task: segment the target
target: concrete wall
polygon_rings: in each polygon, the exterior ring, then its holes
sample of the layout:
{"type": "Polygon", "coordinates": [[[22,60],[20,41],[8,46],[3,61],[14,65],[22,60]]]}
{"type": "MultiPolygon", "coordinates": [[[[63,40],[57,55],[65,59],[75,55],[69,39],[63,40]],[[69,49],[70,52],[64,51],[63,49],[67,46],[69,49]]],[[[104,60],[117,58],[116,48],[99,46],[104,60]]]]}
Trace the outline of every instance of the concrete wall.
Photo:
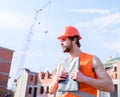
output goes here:
{"type": "Polygon", "coordinates": [[[17,85],[14,97],[26,97],[26,91],[27,87],[26,89],[27,85],[28,81],[27,83],[28,79],[28,74],[24,69],[22,73],[20,76],[17,81],[17,85]]]}

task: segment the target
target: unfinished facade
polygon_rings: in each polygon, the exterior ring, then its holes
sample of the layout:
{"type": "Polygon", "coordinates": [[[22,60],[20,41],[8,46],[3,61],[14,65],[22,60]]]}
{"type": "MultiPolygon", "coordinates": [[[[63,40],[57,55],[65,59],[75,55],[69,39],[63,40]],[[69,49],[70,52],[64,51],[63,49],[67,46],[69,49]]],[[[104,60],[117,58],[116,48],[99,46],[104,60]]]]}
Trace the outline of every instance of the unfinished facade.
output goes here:
{"type": "Polygon", "coordinates": [[[113,58],[111,56],[110,60],[109,60],[105,63],[104,64],[106,70],[108,74],[109,74],[113,81],[115,88],[115,92],[114,93],[100,92],[99,93],[100,97],[120,97],[120,57],[115,58],[111,59],[113,58]]]}
{"type": "Polygon", "coordinates": [[[32,72],[28,69],[23,69],[21,76],[18,78],[16,85],[17,85],[14,97],[54,97],[54,95],[50,95],[49,92],[49,84],[50,84],[55,73],[54,70],[51,74],[47,71],[48,72],[42,72],[38,73],[32,72]]]}

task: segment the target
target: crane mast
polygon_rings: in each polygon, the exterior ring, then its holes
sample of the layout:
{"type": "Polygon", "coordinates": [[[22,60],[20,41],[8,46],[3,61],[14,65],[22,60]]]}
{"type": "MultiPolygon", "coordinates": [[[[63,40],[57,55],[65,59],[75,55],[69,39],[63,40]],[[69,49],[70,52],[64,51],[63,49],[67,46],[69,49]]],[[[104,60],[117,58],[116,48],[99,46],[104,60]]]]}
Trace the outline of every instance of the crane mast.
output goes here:
{"type": "MultiPolygon", "coordinates": [[[[47,2],[44,6],[37,10],[35,10],[35,12],[32,24],[31,24],[29,33],[28,34],[27,39],[24,46],[22,55],[21,56],[20,61],[18,65],[18,69],[16,75],[15,76],[15,80],[14,81],[16,82],[18,77],[20,76],[21,72],[21,71],[23,68],[27,54],[29,49],[30,45],[34,32],[37,21],[39,15],[41,11],[47,7],[51,2],[50,0],[49,2],[47,2]]],[[[45,33],[46,35],[46,32],[45,33]]]]}

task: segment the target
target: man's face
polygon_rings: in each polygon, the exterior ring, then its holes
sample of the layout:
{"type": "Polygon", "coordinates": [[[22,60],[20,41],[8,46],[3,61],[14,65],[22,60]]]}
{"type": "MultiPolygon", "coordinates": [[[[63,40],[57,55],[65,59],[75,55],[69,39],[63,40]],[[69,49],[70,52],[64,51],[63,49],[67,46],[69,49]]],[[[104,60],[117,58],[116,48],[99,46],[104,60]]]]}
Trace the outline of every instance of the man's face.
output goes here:
{"type": "Polygon", "coordinates": [[[69,38],[63,38],[65,39],[61,39],[60,42],[63,52],[70,52],[72,48],[73,47],[72,42],[69,38]]]}

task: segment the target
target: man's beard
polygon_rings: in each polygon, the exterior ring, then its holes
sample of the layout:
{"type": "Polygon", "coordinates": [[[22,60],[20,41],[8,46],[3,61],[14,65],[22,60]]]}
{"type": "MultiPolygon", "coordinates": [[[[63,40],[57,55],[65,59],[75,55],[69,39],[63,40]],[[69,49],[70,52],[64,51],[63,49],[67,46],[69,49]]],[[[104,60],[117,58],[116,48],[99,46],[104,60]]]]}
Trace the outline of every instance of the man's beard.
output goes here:
{"type": "Polygon", "coordinates": [[[63,46],[62,48],[64,53],[70,52],[72,48],[73,44],[72,46],[72,43],[67,46],[63,46]]]}

